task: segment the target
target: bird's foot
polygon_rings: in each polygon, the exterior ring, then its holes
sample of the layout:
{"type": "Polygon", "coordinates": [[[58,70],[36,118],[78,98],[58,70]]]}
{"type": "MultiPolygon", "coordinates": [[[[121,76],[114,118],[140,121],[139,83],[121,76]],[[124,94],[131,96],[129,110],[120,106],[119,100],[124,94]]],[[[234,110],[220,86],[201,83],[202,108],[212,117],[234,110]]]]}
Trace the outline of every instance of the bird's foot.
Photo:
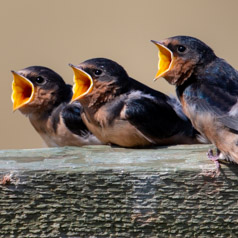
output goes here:
{"type": "Polygon", "coordinates": [[[214,150],[210,149],[207,154],[208,159],[209,159],[215,163],[216,172],[216,176],[218,176],[220,173],[220,166],[219,157],[219,153],[218,151],[216,156],[215,154],[214,156],[213,151],[214,150]]]}

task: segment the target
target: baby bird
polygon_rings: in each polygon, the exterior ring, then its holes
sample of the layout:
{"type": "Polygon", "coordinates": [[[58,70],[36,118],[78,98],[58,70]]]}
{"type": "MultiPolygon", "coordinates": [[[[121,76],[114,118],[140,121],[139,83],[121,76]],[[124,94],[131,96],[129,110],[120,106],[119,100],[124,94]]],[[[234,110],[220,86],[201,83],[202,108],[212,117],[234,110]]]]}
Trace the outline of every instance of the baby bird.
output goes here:
{"type": "Polygon", "coordinates": [[[96,58],[85,61],[77,66],[70,65],[74,72],[74,79],[73,96],[72,100],[80,102],[83,107],[82,117],[83,121],[91,132],[97,136],[102,142],[117,145],[124,147],[145,147],[155,145],[162,145],[185,144],[200,143],[197,138],[198,132],[192,127],[191,123],[183,113],[179,102],[174,98],[169,97],[162,93],[154,90],[129,77],[127,73],[122,66],[111,60],[104,58],[96,58]]]}
{"type": "Polygon", "coordinates": [[[16,72],[17,71],[12,71],[14,79],[12,85],[12,93],[13,111],[19,109],[19,111],[29,118],[30,122],[45,142],[47,146],[51,147],[62,146],[79,146],[95,144],[102,144],[86,127],[81,118],[82,106],[78,103],[68,104],[72,97],[72,86],[66,84],[59,74],[48,68],[41,66],[31,66],[16,72]]]}
{"type": "Polygon", "coordinates": [[[195,38],[187,36],[176,36],[158,42],[152,41],[159,47],[159,60],[158,71],[155,79],[162,77],[166,79],[171,84],[175,85],[177,94],[181,102],[184,112],[190,119],[194,127],[204,136],[216,146],[221,153],[214,158],[210,152],[209,157],[215,159],[224,159],[238,164],[238,72],[229,64],[224,60],[216,56],[213,50],[203,42],[195,38]]]}

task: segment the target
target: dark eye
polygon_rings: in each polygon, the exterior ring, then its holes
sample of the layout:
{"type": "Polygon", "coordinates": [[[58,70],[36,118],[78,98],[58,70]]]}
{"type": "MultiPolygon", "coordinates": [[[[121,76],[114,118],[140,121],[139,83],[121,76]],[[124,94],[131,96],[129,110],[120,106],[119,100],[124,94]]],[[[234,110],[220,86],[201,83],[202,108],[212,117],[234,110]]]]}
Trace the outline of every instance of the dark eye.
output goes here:
{"type": "Polygon", "coordinates": [[[96,74],[97,76],[102,74],[102,70],[100,70],[96,69],[94,72],[95,76],[96,74]]]}
{"type": "Polygon", "coordinates": [[[46,80],[42,77],[40,76],[36,78],[35,81],[37,84],[43,84],[45,81],[46,80]]]}
{"type": "Polygon", "coordinates": [[[186,52],[185,51],[186,49],[187,48],[182,45],[178,45],[177,47],[177,51],[180,53],[186,52]]]}

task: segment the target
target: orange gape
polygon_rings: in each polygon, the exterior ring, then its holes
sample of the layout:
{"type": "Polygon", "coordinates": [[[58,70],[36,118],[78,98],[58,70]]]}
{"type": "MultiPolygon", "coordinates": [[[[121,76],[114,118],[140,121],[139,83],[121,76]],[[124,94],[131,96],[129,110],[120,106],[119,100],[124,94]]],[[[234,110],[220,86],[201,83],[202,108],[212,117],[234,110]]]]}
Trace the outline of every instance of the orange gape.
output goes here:
{"type": "Polygon", "coordinates": [[[159,78],[159,77],[163,77],[164,74],[171,68],[173,60],[173,53],[167,48],[157,42],[152,41],[155,43],[159,50],[158,54],[159,58],[158,67],[158,71],[155,77],[155,80],[159,78]]]}
{"type": "Polygon", "coordinates": [[[33,100],[34,92],[34,85],[28,79],[21,75],[13,71],[12,71],[14,78],[12,84],[12,97],[11,97],[13,104],[13,109],[14,111],[18,109],[27,104],[33,100]]]}
{"type": "Polygon", "coordinates": [[[74,101],[83,97],[91,92],[92,92],[94,84],[92,77],[84,71],[79,68],[78,68],[75,66],[70,64],[74,72],[74,79],[73,94],[72,101],[74,101]]]}

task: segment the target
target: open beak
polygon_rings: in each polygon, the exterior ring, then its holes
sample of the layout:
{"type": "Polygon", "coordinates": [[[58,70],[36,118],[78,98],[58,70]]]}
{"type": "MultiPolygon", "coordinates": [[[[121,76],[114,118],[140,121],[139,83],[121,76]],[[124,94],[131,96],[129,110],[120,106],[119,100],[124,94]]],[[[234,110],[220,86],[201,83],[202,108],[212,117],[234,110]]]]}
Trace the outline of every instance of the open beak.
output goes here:
{"type": "Polygon", "coordinates": [[[33,101],[34,91],[34,86],[31,81],[30,81],[26,78],[18,73],[14,71],[11,71],[13,75],[12,90],[11,101],[12,99],[13,105],[13,111],[14,111],[22,107],[32,101],[33,101]]]}
{"type": "Polygon", "coordinates": [[[69,64],[69,66],[73,69],[74,73],[74,78],[73,93],[72,102],[74,101],[82,98],[91,92],[92,92],[94,84],[92,77],[87,73],[81,69],[76,66],[69,64]]]}
{"type": "Polygon", "coordinates": [[[159,50],[158,55],[159,59],[158,66],[158,71],[155,77],[154,81],[161,77],[162,77],[166,74],[165,73],[169,71],[171,67],[173,59],[173,55],[172,51],[165,46],[164,46],[162,42],[159,42],[151,40],[158,48],[159,50]]]}

